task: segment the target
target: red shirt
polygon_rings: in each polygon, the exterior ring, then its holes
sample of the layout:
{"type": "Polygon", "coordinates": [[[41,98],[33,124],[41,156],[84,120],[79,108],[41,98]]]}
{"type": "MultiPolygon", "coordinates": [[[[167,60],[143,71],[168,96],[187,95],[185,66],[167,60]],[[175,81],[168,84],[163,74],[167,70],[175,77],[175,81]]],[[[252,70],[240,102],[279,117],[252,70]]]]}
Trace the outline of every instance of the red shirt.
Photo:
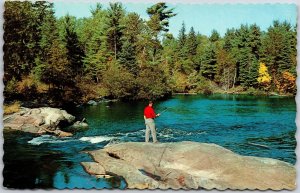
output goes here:
{"type": "Polygon", "coordinates": [[[149,106],[147,106],[144,110],[144,115],[148,120],[148,118],[152,118],[152,119],[156,117],[156,115],[153,108],[149,106]]]}

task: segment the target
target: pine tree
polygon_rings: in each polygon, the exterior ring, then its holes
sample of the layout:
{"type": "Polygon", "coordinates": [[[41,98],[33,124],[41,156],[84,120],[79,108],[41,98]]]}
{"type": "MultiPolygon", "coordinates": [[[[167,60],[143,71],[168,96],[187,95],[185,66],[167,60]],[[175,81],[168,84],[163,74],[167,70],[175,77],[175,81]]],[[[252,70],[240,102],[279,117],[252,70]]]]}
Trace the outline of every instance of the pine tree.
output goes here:
{"type": "Polygon", "coordinates": [[[36,23],[38,19],[36,12],[32,3],[28,1],[23,2],[13,1],[6,1],[4,4],[5,7],[4,18],[5,21],[3,26],[4,30],[4,44],[3,48],[4,54],[3,61],[4,59],[4,83],[14,78],[18,81],[22,80],[22,76],[28,75],[31,71],[34,66],[34,62],[37,54],[38,47],[38,43],[40,36],[36,31],[36,23]]]}
{"type": "Polygon", "coordinates": [[[234,41],[236,37],[235,36],[235,29],[231,28],[233,29],[227,29],[227,30],[224,36],[224,46],[223,48],[227,51],[231,51],[233,49],[234,45],[234,41]]]}
{"type": "Polygon", "coordinates": [[[107,33],[107,29],[106,25],[108,22],[108,14],[106,10],[103,10],[100,4],[91,12],[93,13],[91,17],[83,21],[83,24],[79,30],[79,38],[82,45],[83,45],[85,56],[83,60],[84,70],[84,77],[88,82],[91,81],[94,83],[100,83],[104,72],[107,68],[107,62],[112,59],[110,52],[108,48],[107,33]]]}
{"type": "Polygon", "coordinates": [[[177,14],[173,13],[173,9],[168,9],[168,6],[164,3],[158,3],[148,8],[147,9],[147,13],[151,19],[147,22],[147,26],[149,27],[148,33],[149,33],[148,37],[148,41],[151,45],[152,49],[151,48],[152,56],[152,63],[155,63],[156,58],[156,54],[161,45],[160,44],[158,37],[161,32],[168,32],[169,23],[169,19],[175,16],[177,14]]]}
{"type": "Polygon", "coordinates": [[[195,32],[193,27],[191,27],[190,31],[187,37],[186,44],[187,49],[188,47],[188,53],[190,57],[191,57],[195,56],[197,52],[197,48],[198,44],[195,32]]]}
{"type": "Polygon", "coordinates": [[[208,46],[205,50],[201,67],[201,75],[211,80],[215,80],[214,79],[216,73],[217,67],[216,49],[216,46],[212,43],[208,45],[208,46]]]}
{"type": "Polygon", "coordinates": [[[235,68],[235,64],[232,56],[225,48],[221,48],[217,50],[217,63],[215,80],[223,89],[227,90],[233,86],[234,82],[235,68]]]}
{"type": "Polygon", "coordinates": [[[72,70],[71,65],[67,58],[67,51],[62,43],[59,39],[55,39],[52,43],[50,47],[48,57],[46,61],[41,65],[40,66],[40,76],[42,81],[50,85],[52,85],[53,88],[62,90],[67,86],[72,85],[74,84],[72,74],[72,70]]]}
{"type": "Polygon", "coordinates": [[[179,48],[181,48],[185,47],[186,42],[187,38],[185,24],[183,21],[182,26],[179,32],[178,39],[178,44],[179,48]]]}
{"type": "Polygon", "coordinates": [[[84,53],[80,45],[77,34],[75,31],[75,24],[74,20],[72,23],[71,19],[72,19],[68,14],[65,18],[65,32],[66,30],[65,37],[67,51],[67,55],[68,59],[71,64],[73,71],[74,77],[77,76],[82,75],[83,69],[83,63],[84,53]]]}
{"type": "Polygon", "coordinates": [[[123,43],[121,51],[119,55],[119,59],[118,60],[121,65],[127,69],[127,70],[135,75],[137,75],[139,70],[137,64],[136,56],[136,52],[135,48],[131,42],[127,39],[123,42],[123,43]]]}
{"type": "Polygon", "coordinates": [[[260,59],[267,64],[272,74],[273,88],[275,88],[276,84],[281,77],[281,73],[287,70],[294,69],[294,63],[292,58],[296,56],[292,54],[294,53],[293,46],[293,31],[290,24],[286,22],[281,23],[278,21],[274,21],[272,26],[268,28],[267,32],[262,39],[262,43],[260,55],[260,59]]]}
{"type": "Polygon", "coordinates": [[[183,21],[182,26],[179,32],[178,39],[178,45],[177,49],[179,54],[179,63],[181,64],[181,70],[181,71],[185,71],[184,67],[183,68],[182,66],[184,66],[183,62],[184,64],[185,62],[188,58],[188,48],[186,44],[187,42],[187,38],[185,24],[183,21]]]}
{"type": "Polygon", "coordinates": [[[147,7],[147,12],[150,17],[150,19],[157,16],[157,18],[159,22],[159,28],[157,28],[158,33],[160,31],[168,32],[169,31],[168,26],[169,28],[169,19],[177,15],[174,13],[173,12],[174,9],[166,9],[169,7],[165,4],[167,3],[158,3],[148,8],[147,7]]]}
{"type": "Polygon", "coordinates": [[[121,24],[121,20],[123,19],[125,12],[123,7],[121,3],[110,3],[110,6],[108,10],[108,21],[107,26],[109,26],[107,30],[107,34],[108,38],[107,37],[108,45],[109,49],[113,52],[114,58],[116,60],[117,60],[119,51],[120,51],[122,46],[121,43],[121,38],[123,34],[124,25],[123,27],[121,24]]]}
{"type": "Polygon", "coordinates": [[[139,40],[143,29],[143,22],[139,15],[135,13],[129,13],[125,18],[123,21],[125,27],[123,31],[122,44],[121,52],[120,52],[118,61],[119,61],[121,65],[127,69],[136,76],[138,73],[139,69],[137,60],[138,52],[141,52],[138,48],[139,44],[139,40]]]}
{"type": "Polygon", "coordinates": [[[209,39],[211,42],[215,42],[219,40],[220,38],[220,36],[218,32],[216,32],[218,31],[214,29],[213,31],[212,29],[211,37],[210,35],[209,39]]]}

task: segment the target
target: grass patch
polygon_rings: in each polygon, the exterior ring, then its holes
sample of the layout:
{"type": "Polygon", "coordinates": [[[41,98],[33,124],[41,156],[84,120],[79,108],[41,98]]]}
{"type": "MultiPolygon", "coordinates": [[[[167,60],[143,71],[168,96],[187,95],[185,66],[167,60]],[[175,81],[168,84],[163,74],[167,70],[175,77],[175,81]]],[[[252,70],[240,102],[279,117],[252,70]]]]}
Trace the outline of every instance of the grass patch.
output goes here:
{"type": "Polygon", "coordinates": [[[18,112],[19,112],[21,105],[20,107],[20,102],[18,101],[16,102],[15,102],[11,104],[8,105],[4,105],[4,115],[8,115],[11,114],[18,112]]]}

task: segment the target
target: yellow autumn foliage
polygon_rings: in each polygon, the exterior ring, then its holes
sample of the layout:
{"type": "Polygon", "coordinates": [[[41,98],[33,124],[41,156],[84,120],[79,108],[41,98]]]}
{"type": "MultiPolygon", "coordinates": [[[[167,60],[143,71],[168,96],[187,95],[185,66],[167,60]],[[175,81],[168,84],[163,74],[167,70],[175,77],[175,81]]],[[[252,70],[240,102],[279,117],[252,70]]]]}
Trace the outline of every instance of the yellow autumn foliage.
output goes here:
{"type": "Polygon", "coordinates": [[[267,86],[271,81],[271,76],[269,75],[267,66],[263,63],[260,63],[259,70],[259,77],[257,78],[258,82],[262,85],[266,85],[267,86]]]}

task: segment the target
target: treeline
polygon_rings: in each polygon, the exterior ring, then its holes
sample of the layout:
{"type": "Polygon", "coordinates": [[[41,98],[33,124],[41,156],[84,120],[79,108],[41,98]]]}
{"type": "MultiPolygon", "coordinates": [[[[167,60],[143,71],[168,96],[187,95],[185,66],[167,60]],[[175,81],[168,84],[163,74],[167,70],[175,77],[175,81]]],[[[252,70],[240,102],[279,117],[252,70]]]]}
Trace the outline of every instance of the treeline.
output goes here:
{"type": "Polygon", "coordinates": [[[4,16],[4,80],[5,88],[4,92],[5,100],[12,100],[16,99],[44,101],[48,103],[55,102],[83,102],[103,96],[130,100],[143,99],[153,99],[167,96],[174,92],[188,92],[207,93],[228,91],[259,90],[266,92],[295,93],[296,61],[296,27],[286,22],[275,21],[265,33],[256,25],[243,25],[238,29],[228,29],[224,37],[220,36],[215,29],[209,37],[196,33],[193,28],[186,30],[184,22],[177,38],[168,32],[169,19],[176,16],[175,11],[167,7],[165,3],[158,3],[145,10],[150,17],[144,21],[137,13],[127,12],[121,3],[110,3],[106,9],[99,3],[91,10],[92,16],[87,18],[76,18],[69,15],[59,18],[54,17],[53,4],[45,1],[23,2],[6,1],[4,16]]]}

